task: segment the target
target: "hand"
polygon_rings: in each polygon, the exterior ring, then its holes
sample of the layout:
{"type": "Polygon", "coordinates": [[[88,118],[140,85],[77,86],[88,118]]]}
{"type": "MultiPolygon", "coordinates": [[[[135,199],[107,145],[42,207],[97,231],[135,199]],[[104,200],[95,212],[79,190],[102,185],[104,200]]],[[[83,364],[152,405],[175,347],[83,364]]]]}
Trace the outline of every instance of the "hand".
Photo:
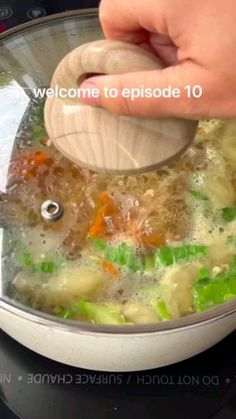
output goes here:
{"type": "Polygon", "coordinates": [[[86,99],[87,103],[96,106],[101,106],[115,113],[132,116],[149,117],[183,117],[189,119],[218,118],[236,118],[236,0],[115,0],[102,0],[100,7],[100,18],[104,32],[107,38],[116,39],[127,41],[143,46],[152,50],[164,61],[167,67],[163,70],[108,76],[93,77],[84,82],[81,87],[98,87],[101,93],[99,99],[86,99]],[[150,89],[158,88],[162,89],[170,85],[174,88],[179,88],[182,96],[178,98],[143,98],[139,98],[133,101],[120,95],[116,98],[106,98],[103,93],[103,87],[126,88],[140,88],[141,84],[150,89]],[[186,98],[185,85],[200,85],[203,90],[202,98],[186,98]]]}

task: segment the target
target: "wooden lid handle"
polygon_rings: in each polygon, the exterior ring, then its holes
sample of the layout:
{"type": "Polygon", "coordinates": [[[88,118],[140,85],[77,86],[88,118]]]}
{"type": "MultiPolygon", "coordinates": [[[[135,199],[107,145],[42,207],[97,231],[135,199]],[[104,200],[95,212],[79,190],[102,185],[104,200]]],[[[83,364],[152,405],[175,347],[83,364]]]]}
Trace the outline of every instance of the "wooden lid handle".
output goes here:
{"type": "MultiPolygon", "coordinates": [[[[118,173],[134,173],[151,170],[166,164],[172,159],[182,153],[191,142],[194,137],[196,129],[196,122],[172,119],[149,119],[125,117],[113,114],[101,108],[96,108],[83,104],[78,97],[54,97],[47,99],[45,107],[45,122],[48,133],[55,146],[66,156],[78,164],[99,171],[104,171],[118,173]]],[[[72,51],[59,63],[52,80],[51,87],[55,89],[78,89],[83,80],[91,74],[120,74],[129,72],[155,70],[163,67],[162,63],[153,54],[137,46],[119,41],[107,40],[100,40],[83,45],[72,51]]]]}
{"type": "Polygon", "coordinates": [[[119,74],[136,71],[145,71],[163,68],[161,61],[151,53],[135,45],[119,41],[107,40],[101,40],[82,45],[71,52],[60,62],[54,74],[52,81],[52,85],[56,85],[67,88],[78,88],[82,81],[90,75],[93,74],[119,74]]]}

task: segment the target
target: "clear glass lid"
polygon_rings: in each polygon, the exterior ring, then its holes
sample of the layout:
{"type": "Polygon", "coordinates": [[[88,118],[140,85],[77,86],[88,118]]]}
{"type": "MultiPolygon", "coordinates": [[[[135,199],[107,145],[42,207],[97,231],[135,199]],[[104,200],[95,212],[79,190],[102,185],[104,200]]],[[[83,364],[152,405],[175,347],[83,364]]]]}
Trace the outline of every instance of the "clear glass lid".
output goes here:
{"type": "Polygon", "coordinates": [[[81,168],[65,157],[52,145],[45,130],[44,117],[45,89],[49,87],[53,73],[61,59],[70,51],[83,43],[104,38],[96,13],[88,11],[61,15],[15,29],[0,37],[0,231],[1,255],[0,300],[9,307],[21,306],[22,312],[54,316],[60,322],[65,319],[91,323],[97,325],[153,325],[175,319],[178,324],[195,323],[193,314],[205,320],[203,312],[211,308],[224,315],[224,306],[229,311],[235,310],[236,282],[236,121],[201,121],[195,140],[182,156],[166,168],[134,176],[115,176],[97,173],[81,168]],[[191,320],[180,320],[186,316],[191,320]]]}
{"type": "Polygon", "coordinates": [[[43,262],[46,254],[52,256],[57,250],[58,245],[65,240],[70,228],[70,219],[75,216],[73,198],[66,194],[66,183],[71,177],[75,179],[80,176],[79,170],[73,165],[68,162],[54,149],[50,146],[43,119],[43,110],[45,99],[44,89],[49,86],[53,73],[59,62],[67,53],[81,44],[102,38],[102,33],[96,12],[87,11],[60,15],[44,19],[42,23],[27,24],[11,31],[0,38],[0,162],[0,237],[2,258],[0,258],[1,268],[1,296],[14,297],[11,285],[22,265],[29,265],[31,256],[30,248],[35,248],[34,261],[42,269],[54,269],[43,262]],[[68,174],[68,178],[62,176],[65,170],[68,174]]]}

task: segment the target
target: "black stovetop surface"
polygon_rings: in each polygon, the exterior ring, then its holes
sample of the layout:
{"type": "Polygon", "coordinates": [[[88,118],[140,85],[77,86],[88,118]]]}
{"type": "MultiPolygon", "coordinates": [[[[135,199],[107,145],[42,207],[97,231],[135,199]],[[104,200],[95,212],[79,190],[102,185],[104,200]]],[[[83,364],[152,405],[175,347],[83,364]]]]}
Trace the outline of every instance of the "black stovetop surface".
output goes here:
{"type": "Polygon", "coordinates": [[[14,341],[1,331],[0,334],[0,419],[7,419],[19,418],[28,419],[118,419],[236,419],[236,332],[206,352],[186,361],[170,366],[150,371],[133,373],[103,373],[79,369],[67,366],[51,361],[32,352],[14,341]]]}

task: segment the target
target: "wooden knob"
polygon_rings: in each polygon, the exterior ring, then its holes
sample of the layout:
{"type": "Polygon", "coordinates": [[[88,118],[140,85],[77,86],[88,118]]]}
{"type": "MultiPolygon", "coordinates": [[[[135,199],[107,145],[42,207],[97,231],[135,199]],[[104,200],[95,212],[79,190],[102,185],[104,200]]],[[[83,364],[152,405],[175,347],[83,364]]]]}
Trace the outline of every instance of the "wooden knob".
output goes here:
{"type": "MultiPolygon", "coordinates": [[[[135,173],[147,171],[160,167],[179,155],[186,149],[193,139],[196,131],[196,122],[173,119],[150,119],[126,117],[113,114],[101,108],[96,108],[83,104],[78,97],[70,98],[53,97],[47,99],[45,107],[45,118],[46,128],[50,137],[56,148],[60,150],[64,155],[79,165],[98,171],[118,173],[135,173]]],[[[51,85],[52,89],[78,89],[83,80],[91,74],[120,74],[129,72],[153,70],[163,68],[159,59],[151,53],[135,45],[113,40],[101,40],[82,45],[68,54],[59,64],[54,74],[51,85]]]]}

